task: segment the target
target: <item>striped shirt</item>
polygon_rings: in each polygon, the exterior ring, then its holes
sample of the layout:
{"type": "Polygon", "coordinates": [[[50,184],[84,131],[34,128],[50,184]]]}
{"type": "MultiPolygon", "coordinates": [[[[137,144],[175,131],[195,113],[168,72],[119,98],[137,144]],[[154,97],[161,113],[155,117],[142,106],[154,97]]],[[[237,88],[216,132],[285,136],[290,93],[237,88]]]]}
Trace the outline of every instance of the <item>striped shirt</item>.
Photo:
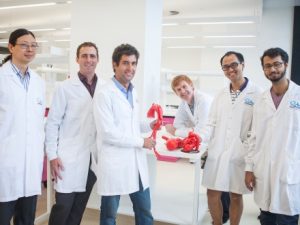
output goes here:
{"type": "Polygon", "coordinates": [[[23,76],[22,71],[18,69],[16,65],[14,65],[11,61],[11,65],[13,70],[19,79],[25,90],[28,91],[28,88],[30,80],[30,75],[28,67],[27,68],[23,76]]]}
{"type": "Polygon", "coordinates": [[[248,83],[248,79],[249,78],[245,77],[245,81],[242,85],[238,90],[233,90],[232,88],[232,84],[230,84],[230,92],[232,103],[233,105],[240,94],[246,87],[248,83]]]}

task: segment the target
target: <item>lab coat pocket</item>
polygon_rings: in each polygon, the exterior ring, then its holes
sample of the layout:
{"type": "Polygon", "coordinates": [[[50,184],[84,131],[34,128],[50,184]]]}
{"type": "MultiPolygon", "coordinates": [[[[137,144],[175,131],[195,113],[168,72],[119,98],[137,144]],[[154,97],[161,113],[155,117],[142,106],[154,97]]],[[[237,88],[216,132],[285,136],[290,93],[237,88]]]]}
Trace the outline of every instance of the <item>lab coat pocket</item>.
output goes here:
{"type": "Polygon", "coordinates": [[[71,162],[76,160],[77,158],[78,149],[80,149],[80,137],[72,137],[74,138],[69,138],[61,140],[58,147],[58,155],[63,161],[67,162],[71,162]]]}
{"type": "Polygon", "coordinates": [[[17,145],[17,141],[16,140],[15,135],[11,135],[5,138],[0,141],[0,168],[3,166],[8,165],[17,160],[19,154],[16,154],[17,145]]]}
{"type": "Polygon", "coordinates": [[[12,196],[16,196],[15,195],[20,193],[22,190],[23,185],[22,182],[24,182],[22,177],[23,175],[22,171],[17,171],[17,168],[14,166],[7,166],[3,167],[2,163],[0,163],[1,167],[0,172],[0,185],[1,189],[0,194],[0,199],[2,202],[2,198],[4,202],[8,200],[11,201],[12,196]]]}
{"type": "Polygon", "coordinates": [[[233,163],[240,165],[244,165],[245,163],[244,159],[245,155],[246,152],[245,152],[243,143],[241,142],[240,138],[236,138],[233,142],[232,149],[232,155],[231,159],[233,163]]]}
{"type": "Polygon", "coordinates": [[[300,168],[300,160],[291,160],[283,166],[281,175],[280,180],[284,183],[288,184],[293,185],[299,184],[300,186],[300,178],[299,174],[300,168]]]}
{"type": "Polygon", "coordinates": [[[300,198],[300,178],[299,174],[300,168],[300,160],[290,160],[287,164],[287,160],[285,166],[286,167],[283,167],[280,179],[282,183],[287,196],[289,203],[290,201],[290,206],[291,210],[295,212],[299,212],[300,208],[299,200],[300,198]]]}

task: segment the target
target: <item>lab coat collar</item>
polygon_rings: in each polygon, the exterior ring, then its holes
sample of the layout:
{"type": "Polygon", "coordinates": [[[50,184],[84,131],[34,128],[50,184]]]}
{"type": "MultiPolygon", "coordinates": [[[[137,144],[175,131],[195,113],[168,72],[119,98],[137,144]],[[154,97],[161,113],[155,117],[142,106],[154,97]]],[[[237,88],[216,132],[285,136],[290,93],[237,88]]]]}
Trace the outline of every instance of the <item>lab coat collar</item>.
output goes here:
{"type": "Polygon", "coordinates": [[[273,101],[270,91],[271,87],[266,90],[262,95],[263,100],[267,103],[266,104],[270,106],[273,110],[274,111],[278,112],[281,111],[282,108],[289,104],[285,103],[290,100],[291,96],[295,93],[295,90],[297,86],[293,81],[289,80],[289,85],[288,89],[284,95],[277,109],[276,108],[273,101]]]}
{"type": "Polygon", "coordinates": [[[75,76],[71,78],[70,79],[70,83],[71,81],[72,85],[77,85],[77,86],[82,84],[82,83],[79,78],[77,74],[76,76],[75,76]]]}
{"type": "Polygon", "coordinates": [[[120,99],[122,99],[122,101],[126,102],[127,105],[131,108],[134,108],[135,106],[136,96],[134,88],[133,88],[132,92],[133,102],[133,107],[131,105],[124,95],[118,88],[112,79],[110,79],[107,84],[108,86],[109,84],[109,89],[113,92],[120,96],[120,99]]]}
{"type": "MultiPolygon", "coordinates": [[[[92,98],[89,92],[82,82],[81,81],[78,76],[79,75],[77,75],[73,77],[69,80],[72,85],[77,86],[78,86],[79,89],[81,89],[81,91],[78,91],[78,93],[80,96],[84,96],[84,95],[89,97],[91,100],[92,98]]],[[[97,88],[98,84],[97,86],[96,84],[95,94],[97,90],[97,88]]]]}
{"type": "MultiPolygon", "coordinates": [[[[14,72],[10,61],[9,61],[4,64],[3,64],[2,68],[4,71],[3,75],[6,76],[10,77],[10,79],[11,79],[21,88],[25,90],[23,86],[20,81],[20,80],[15,73],[15,70],[14,72]]],[[[28,71],[31,75],[32,74],[32,70],[29,68],[28,67],[28,71]]],[[[30,83],[29,85],[28,89],[30,87],[30,83]]]]}

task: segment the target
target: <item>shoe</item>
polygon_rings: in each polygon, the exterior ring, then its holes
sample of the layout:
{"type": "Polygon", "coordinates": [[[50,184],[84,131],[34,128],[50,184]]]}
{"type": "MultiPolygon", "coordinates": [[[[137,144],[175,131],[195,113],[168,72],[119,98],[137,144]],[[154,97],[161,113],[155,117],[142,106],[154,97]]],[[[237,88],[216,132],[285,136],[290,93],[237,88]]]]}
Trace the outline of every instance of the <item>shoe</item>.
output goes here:
{"type": "Polygon", "coordinates": [[[224,225],[229,219],[228,217],[225,218],[223,217],[222,221],[224,225]]]}

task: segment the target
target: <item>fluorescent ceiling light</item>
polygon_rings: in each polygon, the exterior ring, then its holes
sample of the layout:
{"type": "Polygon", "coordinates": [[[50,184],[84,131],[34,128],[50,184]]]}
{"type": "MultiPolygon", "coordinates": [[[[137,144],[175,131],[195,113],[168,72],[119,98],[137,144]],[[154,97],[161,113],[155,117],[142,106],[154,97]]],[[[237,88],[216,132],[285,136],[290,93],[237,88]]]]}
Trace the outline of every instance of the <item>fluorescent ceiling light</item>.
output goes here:
{"type": "Polygon", "coordinates": [[[254,35],[207,35],[202,37],[206,38],[253,38],[257,36],[254,35]]]}
{"type": "Polygon", "coordinates": [[[49,31],[53,31],[57,29],[54,28],[43,28],[39,29],[30,29],[30,31],[35,32],[49,31]]]}
{"type": "Polygon", "coordinates": [[[53,40],[56,42],[69,42],[71,40],[67,39],[61,39],[57,40],[53,40]]]}
{"type": "Polygon", "coordinates": [[[178,26],[178,23],[164,23],[161,25],[166,26],[178,26]]]}
{"type": "Polygon", "coordinates": [[[192,39],[196,37],[192,36],[164,36],[161,38],[166,39],[192,39]]]}
{"type": "Polygon", "coordinates": [[[61,29],[65,30],[71,30],[71,28],[69,27],[66,27],[61,29]]]}
{"type": "Polygon", "coordinates": [[[213,25],[228,24],[252,24],[255,22],[253,21],[220,21],[218,22],[191,22],[186,24],[191,25],[213,25]]]}
{"type": "Polygon", "coordinates": [[[8,44],[8,40],[2,40],[4,41],[0,41],[0,44],[8,44]]]}
{"type": "Polygon", "coordinates": [[[46,43],[50,41],[47,40],[37,40],[37,43],[46,43]]]}
{"type": "Polygon", "coordinates": [[[213,48],[254,48],[257,46],[252,46],[243,45],[239,46],[213,46],[213,48]]]}
{"type": "Polygon", "coordinates": [[[0,7],[0,10],[10,9],[25,8],[38,7],[43,6],[47,6],[56,5],[56,3],[54,2],[50,2],[46,3],[34,4],[18,5],[10,6],[0,7]]]}
{"type": "Polygon", "coordinates": [[[194,49],[205,48],[205,46],[170,46],[166,48],[175,49],[194,49]]]}
{"type": "Polygon", "coordinates": [[[7,33],[7,31],[0,31],[0,33],[7,33]]]}

